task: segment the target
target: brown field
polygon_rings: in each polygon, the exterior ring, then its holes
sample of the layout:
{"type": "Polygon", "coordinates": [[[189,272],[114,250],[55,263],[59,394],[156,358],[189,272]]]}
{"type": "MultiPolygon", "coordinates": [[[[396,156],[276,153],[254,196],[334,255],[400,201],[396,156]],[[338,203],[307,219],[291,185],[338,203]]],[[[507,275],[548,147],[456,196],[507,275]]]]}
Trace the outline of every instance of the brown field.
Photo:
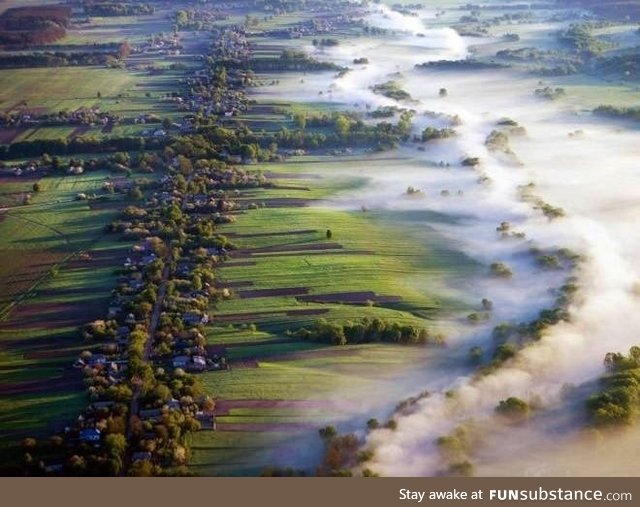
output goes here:
{"type": "Polygon", "coordinates": [[[259,233],[250,233],[246,234],[236,233],[228,233],[224,234],[228,237],[239,238],[250,238],[273,237],[277,237],[298,235],[318,233],[319,231],[316,229],[308,229],[304,230],[283,231],[279,232],[259,233]]]}
{"type": "Polygon", "coordinates": [[[363,304],[369,301],[372,301],[378,303],[385,303],[398,302],[402,300],[402,298],[398,296],[386,295],[377,295],[376,293],[369,291],[364,291],[362,292],[352,292],[336,293],[320,295],[312,295],[298,296],[296,299],[302,302],[327,303],[344,304],[363,304]]]}
{"type": "Polygon", "coordinates": [[[344,401],[340,402],[336,400],[325,400],[317,399],[311,400],[307,399],[303,400],[260,399],[253,400],[249,399],[242,399],[238,400],[224,400],[216,401],[215,413],[220,416],[229,415],[231,409],[239,408],[258,409],[296,409],[300,410],[319,409],[328,409],[345,408],[351,404],[344,401]]]}
{"type": "Polygon", "coordinates": [[[75,370],[71,368],[62,370],[62,376],[54,378],[49,378],[25,381],[8,384],[0,384],[0,396],[20,395],[67,391],[78,389],[82,389],[83,384],[81,375],[75,370]]]}
{"type": "Polygon", "coordinates": [[[77,137],[79,137],[85,135],[90,129],[91,131],[91,126],[89,125],[81,125],[77,127],[76,127],[70,135],[69,133],[68,139],[71,140],[77,137]]]}
{"type": "Polygon", "coordinates": [[[285,288],[261,289],[240,291],[236,294],[242,299],[283,296],[296,296],[308,294],[309,289],[305,287],[295,287],[293,288],[285,288]]]}
{"type": "Polygon", "coordinates": [[[0,131],[0,144],[9,144],[13,142],[17,137],[24,133],[28,129],[24,128],[2,128],[0,131]]]}
{"type": "Polygon", "coordinates": [[[233,254],[234,258],[243,258],[252,256],[258,254],[265,254],[289,252],[307,252],[331,250],[340,250],[344,247],[337,243],[307,243],[305,244],[274,245],[250,249],[242,249],[236,250],[233,254]]]}
{"type": "Polygon", "coordinates": [[[3,250],[2,255],[5,260],[0,267],[0,306],[3,306],[27,291],[50,270],[52,266],[63,260],[67,254],[63,252],[49,251],[32,251],[26,256],[23,251],[3,250]]]}
{"type": "Polygon", "coordinates": [[[216,427],[218,431],[235,432],[278,432],[307,429],[311,429],[317,426],[315,423],[217,423],[216,427]]]}
{"type": "Polygon", "coordinates": [[[228,323],[237,322],[252,322],[267,317],[271,317],[284,314],[288,317],[318,315],[330,312],[329,309],[319,308],[321,309],[307,309],[283,311],[269,311],[261,312],[241,313],[221,315],[217,315],[214,320],[217,322],[224,322],[228,323]]]}

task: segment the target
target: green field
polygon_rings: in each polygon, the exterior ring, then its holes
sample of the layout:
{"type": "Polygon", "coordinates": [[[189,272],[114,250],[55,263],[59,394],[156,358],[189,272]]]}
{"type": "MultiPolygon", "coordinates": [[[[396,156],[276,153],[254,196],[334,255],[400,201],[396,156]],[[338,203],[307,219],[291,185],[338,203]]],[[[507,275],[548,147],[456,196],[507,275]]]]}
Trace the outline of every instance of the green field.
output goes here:
{"type": "MultiPolygon", "coordinates": [[[[153,113],[165,117],[178,118],[176,107],[171,103],[164,103],[158,100],[166,94],[181,89],[178,82],[184,71],[167,71],[161,74],[150,75],[147,71],[142,71],[96,67],[60,67],[54,68],[7,69],[0,71],[0,109],[8,111],[24,108],[37,112],[46,113],[95,107],[125,117],[134,117],[139,114],[153,113]],[[47,94],[42,93],[42,86],[47,88],[47,94]]],[[[22,134],[18,140],[34,139],[67,138],[75,128],[71,127],[51,127],[37,129],[33,138],[27,133],[22,134]]],[[[95,126],[91,135],[100,135],[101,129],[95,126]]],[[[130,126],[137,132],[141,129],[137,126],[130,126]]]]}
{"type": "Polygon", "coordinates": [[[256,189],[241,194],[240,199],[258,206],[240,215],[236,222],[221,229],[243,254],[218,270],[219,279],[235,287],[241,281],[252,285],[235,289],[238,297],[219,304],[214,310],[214,326],[208,329],[208,343],[226,347],[232,371],[204,373],[205,389],[224,405],[226,399],[241,404],[218,418],[218,432],[200,432],[194,436],[192,468],[201,475],[230,475],[255,474],[269,464],[282,461],[280,453],[291,453],[292,464],[299,456],[289,440],[279,433],[280,425],[291,425],[293,438],[304,436],[313,449],[314,434],[322,423],[335,423],[355,412],[348,405],[421,364],[430,349],[383,344],[337,347],[291,340],[284,333],[323,318],[340,322],[374,316],[446,332],[467,305],[459,296],[445,289],[447,279],[472,275],[478,267],[463,255],[447,247],[442,238],[430,229],[415,225],[446,219],[435,214],[341,209],[331,204],[330,198],[358,195],[368,179],[356,175],[360,167],[385,166],[389,160],[321,157],[296,159],[283,164],[265,166],[277,188],[256,189]],[[239,297],[243,290],[267,290],[276,288],[304,288],[312,295],[373,291],[379,295],[400,296],[400,301],[371,304],[312,303],[298,301],[295,296],[239,297]],[[277,406],[280,400],[317,400],[320,408],[277,406]],[[322,411],[321,404],[337,397],[348,406],[339,410],[330,404],[322,411]],[[289,207],[278,199],[305,201],[305,207],[289,207]],[[325,310],[321,315],[287,314],[301,310],[325,310]],[[275,251],[243,255],[258,247],[275,251]],[[313,250],[313,245],[332,244],[336,248],[313,250]],[[276,406],[254,406],[257,399],[276,406]],[[344,167],[350,167],[349,176],[344,176],[344,167]],[[247,261],[256,264],[232,266],[247,261]]]}
{"type": "Polygon", "coordinates": [[[100,107],[107,109],[117,96],[131,89],[135,84],[134,76],[125,70],[94,67],[63,67],[59,68],[39,68],[0,70],[0,107],[8,111],[25,102],[29,108],[42,108],[49,112],[64,110],[73,110],[83,107],[100,107]],[[99,90],[103,99],[96,98],[99,90]],[[44,87],[47,91],[46,95],[42,92],[44,87]]]}
{"type": "MultiPolygon", "coordinates": [[[[0,251],[3,261],[0,267],[2,317],[0,324],[0,390],[13,394],[3,395],[1,424],[4,429],[26,433],[42,431],[60,415],[68,416],[74,412],[68,408],[76,406],[85,399],[74,371],[69,373],[69,367],[79,352],[88,346],[78,338],[78,326],[103,315],[114,283],[114,269],[128,245],[103,234],[102,227],[114,217],[120,204],[92,210],[87,202],[74,200],[77,193],[99,192],[107,173],[98,172],[77,176],[50,177],[39,180],[41,191],[33,195],[33,204],[14,208],[3,214],[0,223],[0,231],[3,241],[0,251]],[[88,252],[89,256],[81,259],[76,255],[81,252],[88,252]],[[16,308],[11,306],[15,301],[21,302],[16,308]]],[[[10,191],[27,192],[31,185],[17,181],[9,186],[10,191]]]]}
{"type": "Polygon", "coordinates": [[[310,350],[288,360],[260,361],[258,368],[247,368],[205,375],[206,389],[222,399],[236,400],[237,407],[231,409],[227,415],[217,417],[218,431],[200,431],[193,436],[191,468],[200,475],[257,475],[267,466],[283,463],[316,463],[321,447],[316,431],[324,425],[340,423],[356,417],[366,420],[366,415],[360,413],[362,400],[370,399],[375,390],[385,390],[412,369],[419,369],[429,350],[389,345],[345,346],[337,355],[331,347],[318,347],[315,353],[310,350]],[[311,406],[289,406],[257,407],[253,400],[265,400],[267,404],[284,400],[306,400],[311,406]],[[226,431],[224,425],[233,425],[232,430],[226,431]],[[247,407],[242,407],[242,400],[247,400],[247,407]]]}

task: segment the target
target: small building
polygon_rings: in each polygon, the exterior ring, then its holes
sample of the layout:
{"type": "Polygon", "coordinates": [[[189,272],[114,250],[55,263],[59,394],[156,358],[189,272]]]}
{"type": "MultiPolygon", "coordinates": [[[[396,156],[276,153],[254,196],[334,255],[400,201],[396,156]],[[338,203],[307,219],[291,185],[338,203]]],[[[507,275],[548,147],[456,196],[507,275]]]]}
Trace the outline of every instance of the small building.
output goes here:
{"type": "Polygon", "coordinates": [[[216,431],[216,421],[215,416],[213,412],[207,411],[198,411],[195,415],[196,420],[200,421],[201,429],[204,430],[211,430],[216,431]]]}
{"type": "Polygon", "coordinates": [[[190,361],[189,357],[185,355],[181,355],[183,356],[177,356],[173,358],[172,362],[172,366],[175,368],[184,368],[188,366],[190,361]]]}
{"type": "Polygon", "coordinates": [[[139,417],[143,420],[155,419],[161,417],[162,415],[162,409],[144,409],[139,411],[139,417]]]}
{"type": "Polygon", "coordinates": [[[190,325],[196,325],[200,324],[205,325],[209,322],[209,318],[206,313],[200,314],[193,312],[188,312],[183,315],[183,320],[185,324],[190,325]]]}
{"type": "Polygon", "coordinates": [[[80,440],[83,442],[87,442],[96,443],[100,441],[101,435],[101,430],[94,428],[89,428],[81,430],[80,435],[80,440]]]}
{"type": "Polygon", "coordinates": [[[132,454],[131,458],[132,462],[141,461],[150,461],[152,458],[152,453],[150,452],[136,452],[132,454]]]}
{"type": "Polygon", "coordinates": [[[202,371],[206,369],[207,365],[205,357],[201,356],[192,356],[192,363],[190,366],[191,369],[199,371],[202,371]]]}
{"type": "Polygon", "coordinates": [[[88,360],[88,364],[91,366],[103,365],[106,364],[107,360],[106,356],[102,354],[93,354],[88,360]]]}

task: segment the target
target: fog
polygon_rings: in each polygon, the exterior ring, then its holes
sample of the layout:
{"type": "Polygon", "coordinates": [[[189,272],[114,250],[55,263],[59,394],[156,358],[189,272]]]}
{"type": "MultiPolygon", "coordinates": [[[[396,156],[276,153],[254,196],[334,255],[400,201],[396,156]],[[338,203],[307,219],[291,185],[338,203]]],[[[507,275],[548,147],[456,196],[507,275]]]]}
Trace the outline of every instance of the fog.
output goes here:
{"type": "Polygon", "coordinates": [[[610,445],[598,447],[598,464],[584,457],[593,455],[594,437],[582,433],[584,400],[603,371],[602,360],[607,351],[625,351],[636,342],[640,321],[634,289],[640,270],[640,230],[634,226],[640,204],[640,175],[637,170],[638,145],[636,135],[555,102],[534,97],[539,80],[513,71],[446,71],[413,68],[417,64],[432,60],[465,58],[470,42],[449,29],[429,30],[430,13],[421,12],[421,18],[409,17],[381,8],[368,18],[369,24],[396,32],[391,37],[347,42],[335,49],[307,49],[316,57],[349,66],[354,58],[366,57],[370,64],[356,67],[341,78],[324,75],[324,100],[357,108],[395,105],[415,110],[415,134],[430,125],[441,129],[453,114],[463,120],[454,138],[428,143],[422,152],[410,144],[396,154],[411,161],[389,172],[374,167],[364,172],[371,184],[361,193],[332,201],[332,205],[355,209],[363,202],[372,207],[391,209],[426,209],[456,217],[455,225],[429,223],[470,256],[485,264],[502,260],[515,271],[512,280],[477,279],[466,295],[470,298],[488,297],[496,305],[492,321],[479,330],[467,328],[448,338],[462,362],[465,349],[479,343],[491,348],[490,328],[501,321],[520,322],[531,318],[554,301],[553,291],[571,273],[579,277],[580,295],[571,309],[572,321],[558,325],[495,372],[479,379],[426,362],[424,368],[439,373],[438,385],[424,377],[407,396],[427,388],[436,394],[420,402],[414,414],[397,417],[397,430],[378,430],[367,435],[367,445],[376,451],[370,467],[384,475],[433,475],[445,472],[446,464],[434,441],[462,424],[473,424],[476,441],[472,455],[476,474],[539,475],[595,475],[632,473],[633,461],[619,462],[626,440],[637,441],[637,435],[607,436],[610,445]],[[585,258],[575,273],[543,271],[526,251],[533,245],[543,248],[571,247],[585,258]],[[494,414],[497,403],[512,395],[540,404],[531,420],[522,428],[502,424],[494,414]],[[488,150],[484,141],[501,118],[513,118],[527,130],[525,136],[510,136],[510,146],[518,160],[488,150]],[[546,202],[564,209],[567,215],[552,222],[519,197],[518,186],[535,182],[534,193],[546,202]],[[414,100],[402,103],[372,93],[371,86],[392,79],[398,81],[414,100]],[[526,233],[526,240],[499,240],[495,228],[503,221],[509,221],[515,229],[526,233]],[[402,196],[408,184],[424,190],[424,199],[407,199],[402,196]],[[469,155],[482,160],[480,168],[462,167],[459,162],[469,155]],[[583,386],[566,397],[567,385],[583,386]],[[439,88],[447,89],[447,97],[439,97],[439,88]],[[433,163],[444,162],[451,167],[433,167],[433,163]],[[451,191],[448,197],[441,196],[442,189],[451,191]],[[455,389],[455,397],[443,394],[455,389]]]}

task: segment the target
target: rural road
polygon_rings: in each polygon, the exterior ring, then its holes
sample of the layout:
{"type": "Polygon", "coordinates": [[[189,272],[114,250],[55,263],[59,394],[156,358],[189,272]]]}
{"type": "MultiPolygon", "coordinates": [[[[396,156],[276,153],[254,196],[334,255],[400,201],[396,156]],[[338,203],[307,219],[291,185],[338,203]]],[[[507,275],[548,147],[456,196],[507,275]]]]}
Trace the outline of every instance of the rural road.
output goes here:
{"type": "MultiPolygon", "coordinates": [[[[155,334],[158,324],[167,288],[167,283],[170,272],[170,265],[168,261],[163,270],[161,283],[158,292],[157,298],[152,313],[148,330],[148,337],[145,343],[143,354],[143,361],[148,363],[151,353],[155,334]]],[[[139,410],[139,400],[141,392],[141,386],[139,385],[135,388],[131,403],[130,414],[130,422],[127,431],[127,439],[131,438],[132,418],[138,414],[139,410]]]]}

